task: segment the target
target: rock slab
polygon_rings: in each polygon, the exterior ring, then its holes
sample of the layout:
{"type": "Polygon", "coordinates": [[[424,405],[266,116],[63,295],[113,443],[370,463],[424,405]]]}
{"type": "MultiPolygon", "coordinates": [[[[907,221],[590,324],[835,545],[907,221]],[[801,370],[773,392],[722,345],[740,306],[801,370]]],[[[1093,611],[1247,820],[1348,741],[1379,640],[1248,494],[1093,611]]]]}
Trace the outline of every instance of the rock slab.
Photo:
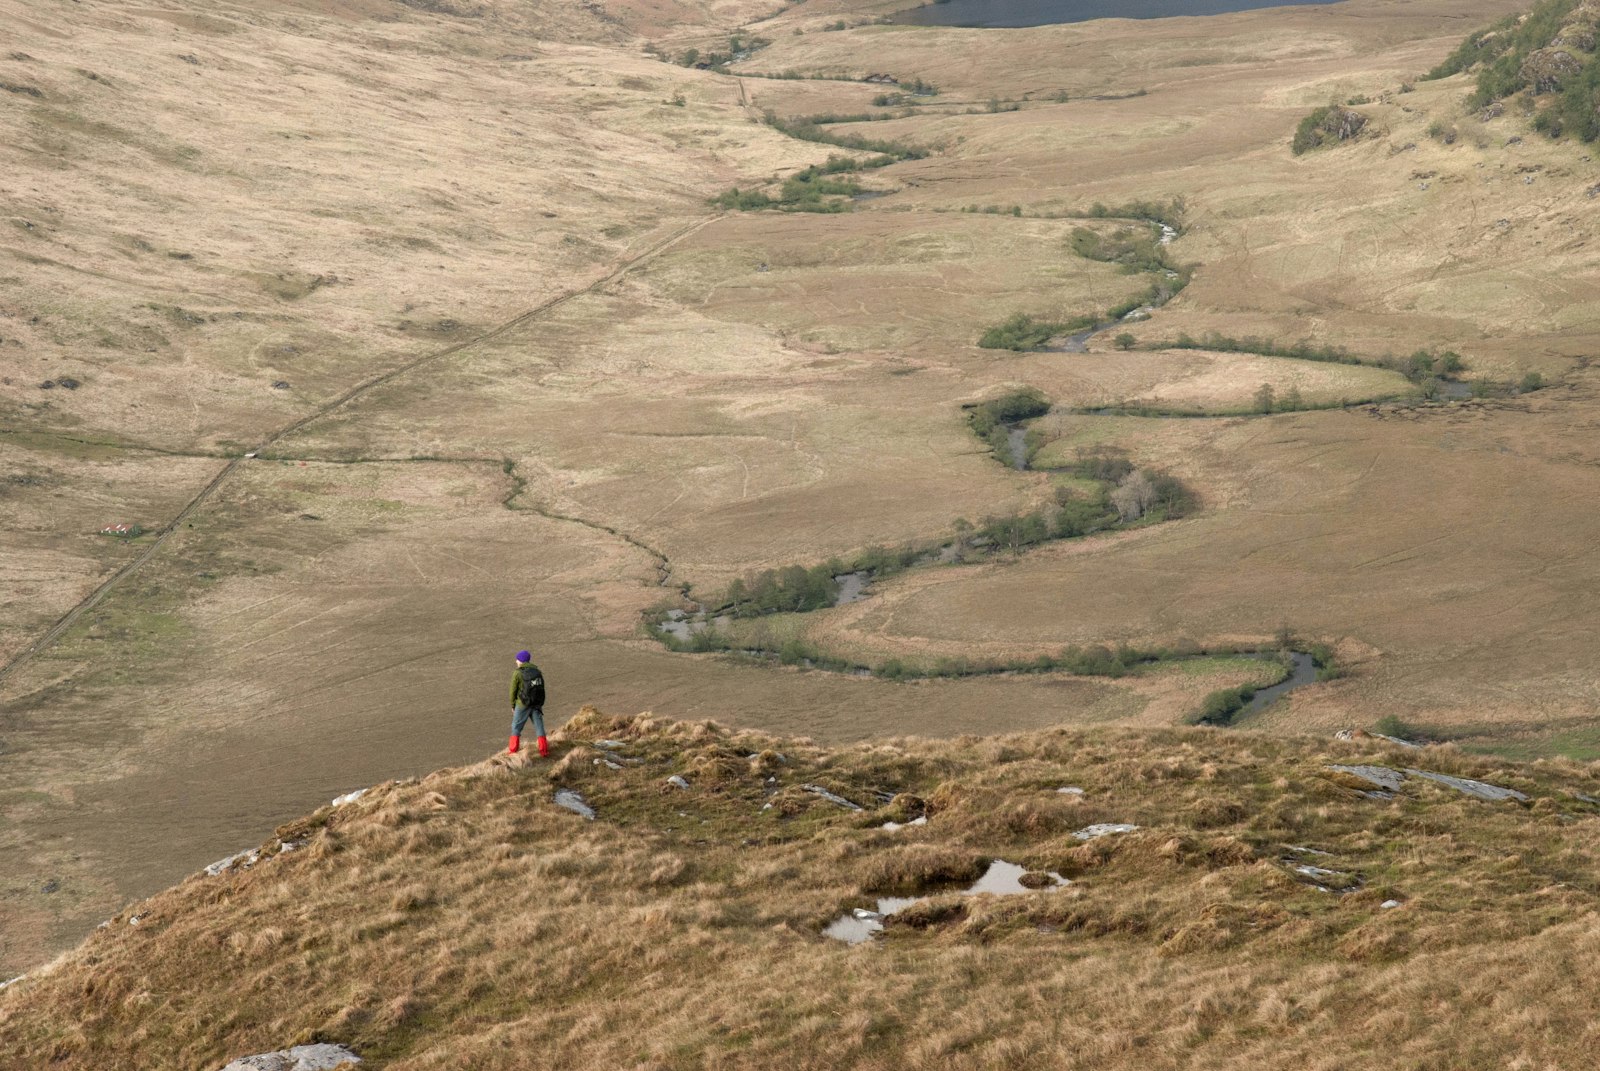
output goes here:
{"type": "Polygon", "coordinates": [[[1487,801],[1500,801],[1510,799],[1526,801],[1530,798],[1520,791],[1492,785],[1480,781],[1408,768],[1405,772],[1409,775],[1426,779],[1445,785],[1470,796],[1487,801]]]}
{"type": "Polygon", "coordinates": [[[1411,768],[1400,770],[1380,766],[1364,765],[1349,766],[1341,765],[1329,765],[1329,770],[1358,778],[1385,792],[1394,793],[1399,791],[1407,777],[1415,777],[1441,784],[1478,799],[1493,802],[1508,800],[1527,801],[1530,797],[1518,790],[1496,786],[1480,781],[1411,768]]]}
{"type": "Polygon", "coordinates": [[[1382,791],[1399,792],[1406,777],[1402,772],[1386,767],[1367,765],[1357,765],[1351,766],[1334,764],[1327,767],[1333,771],[1346,774],[1365,781],[1382,791]]]}
{"type": "Polygon", "coordinates": [[[353,1052],[339,1045],[327,1044],[315,1044],[294,1047],[286,1050],[244,1057],[228,1063],[221,1071],[326,1071],[361,1063],[360,1058],[353,1052]]]}

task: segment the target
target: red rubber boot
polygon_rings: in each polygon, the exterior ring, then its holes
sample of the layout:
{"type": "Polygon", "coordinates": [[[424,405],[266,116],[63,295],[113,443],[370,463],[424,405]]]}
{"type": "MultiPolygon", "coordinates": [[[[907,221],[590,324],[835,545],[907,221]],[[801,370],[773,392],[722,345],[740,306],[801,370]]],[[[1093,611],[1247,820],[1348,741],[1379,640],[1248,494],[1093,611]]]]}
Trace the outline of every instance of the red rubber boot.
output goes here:
{"type": "Polygon", "coordinates": [[[549,748],[546,736],[541,736],[537,738],[538,751],[541,757],[548,757],[549,753],[549,748]]]}
{"type": "Polygon", "coordinates": [[[512,735],[509,739],[508,752],[513,754],[518,752],[520,747],[520,737],[517,735],[512,735]]]}

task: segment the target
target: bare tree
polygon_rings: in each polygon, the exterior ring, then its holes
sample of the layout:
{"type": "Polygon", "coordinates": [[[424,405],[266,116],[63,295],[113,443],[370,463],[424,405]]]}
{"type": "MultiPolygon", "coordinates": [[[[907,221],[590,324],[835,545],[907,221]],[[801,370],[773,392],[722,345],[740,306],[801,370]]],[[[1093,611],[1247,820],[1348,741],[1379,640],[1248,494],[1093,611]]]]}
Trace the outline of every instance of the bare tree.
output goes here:
{"type": "Polygon", "coordinates": [[[1111,494],[1110,501],[1119,514],[1119,519],[1124,523],[1136,520],[1143,516],[1155,502],[1156,492],[1154,485],[1142,470],[1134,470],[1126,475],[1111,494]]]}

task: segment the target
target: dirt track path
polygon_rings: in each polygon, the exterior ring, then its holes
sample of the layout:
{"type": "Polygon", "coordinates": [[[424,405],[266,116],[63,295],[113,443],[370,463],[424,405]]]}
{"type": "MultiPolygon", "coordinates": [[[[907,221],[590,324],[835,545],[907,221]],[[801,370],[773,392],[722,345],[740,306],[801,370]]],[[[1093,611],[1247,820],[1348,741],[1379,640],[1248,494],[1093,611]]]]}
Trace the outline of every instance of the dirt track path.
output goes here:
{"type": "Polygon", "coordinates": [[[153,541],[137,556],[124,564],[31,644],[21,650],[0,669],[1,684],[65,634],[83,614],[97,605],[118,585],[152,559],[188,518],[194,515],[244,462],[370,391],[426,365],[506,335],[577,298],[601,290],[637,267],[723,216],[719,214],[692,221],[615,266],[611,271],[586,285],[550,298],[484,333],[442,349],[423,354],[388,371],[362,381],[334,399],[270,434],[252,449],[230,459],[204,487],[157,533],[153,541]]]}

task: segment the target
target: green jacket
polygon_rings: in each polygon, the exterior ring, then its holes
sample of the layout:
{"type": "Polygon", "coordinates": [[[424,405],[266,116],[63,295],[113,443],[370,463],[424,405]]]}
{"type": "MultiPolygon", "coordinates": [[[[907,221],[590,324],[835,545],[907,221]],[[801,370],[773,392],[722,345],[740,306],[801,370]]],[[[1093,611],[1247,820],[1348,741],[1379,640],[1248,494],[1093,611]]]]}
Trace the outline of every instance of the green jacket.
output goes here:
{"type": "Polygon", "coordinates": [[[528,678],[533,701],[530,706],[541,709],[545,701],[545,690],[542,672],[532,662],[514,669],[510,687],[510,701],[513,707],[518,705],[521,694],[521,686],[525,674],[528,678]]]}

